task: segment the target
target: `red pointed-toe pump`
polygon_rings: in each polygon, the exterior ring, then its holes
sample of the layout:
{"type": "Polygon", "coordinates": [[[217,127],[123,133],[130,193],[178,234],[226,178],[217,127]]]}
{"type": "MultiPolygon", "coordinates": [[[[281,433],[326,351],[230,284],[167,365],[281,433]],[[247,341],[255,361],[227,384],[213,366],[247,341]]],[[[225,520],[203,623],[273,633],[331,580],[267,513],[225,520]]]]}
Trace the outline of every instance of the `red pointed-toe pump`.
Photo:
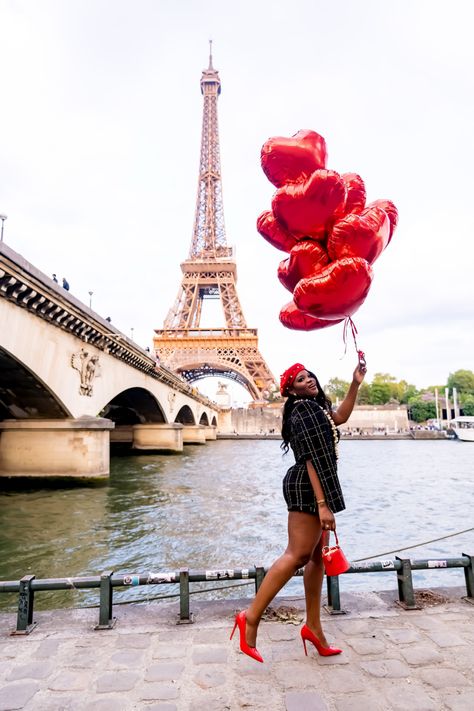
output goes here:
{"type": "Polygon", "coordinates": [[[336,655],[342,653],[343,650],[333,647],[325,647],[309,628],[308,628],[306,624],[301,628],[301,636],[303,643],[306,656],[308,656],[306,644],[307,641],[311,642],[316,648],[320,656],[331,656],[336,655]]]}
{"type": "Polygon", "coordinates": [[[236,614],[233,630],[229,638],[232,640],[236,627],[239,627],[240,643],[240,650],[247,655],[259,662],[263,663],[263,659],[257,649],[248,645],[246,641],[246,615],[244,610],[236,614]]]}

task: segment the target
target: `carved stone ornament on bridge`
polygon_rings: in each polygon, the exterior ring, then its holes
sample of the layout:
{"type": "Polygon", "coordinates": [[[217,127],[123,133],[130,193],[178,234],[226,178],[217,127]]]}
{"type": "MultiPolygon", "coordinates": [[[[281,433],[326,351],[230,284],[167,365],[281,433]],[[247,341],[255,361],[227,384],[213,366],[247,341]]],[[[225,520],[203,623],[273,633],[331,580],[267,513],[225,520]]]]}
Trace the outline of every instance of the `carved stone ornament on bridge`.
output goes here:
{"type": "Polygon", "coordinates": [[[171,391],[168,394],[168,399],[170,411],[170,414],[172,414],[174,410],[174,405],[175,403],[176,393],[171,391]]]}
{"type": "Polygon", "coordinates": [[[100,376],[100,371],[99,356],[91,354],[82,348],[78,352],[74,353],[71,358],[71,366],[75,369],[79,371],[80,379],[79,394],[82,395],[91,397],[93,393],[93,382],[95,378],[100,376]]]}

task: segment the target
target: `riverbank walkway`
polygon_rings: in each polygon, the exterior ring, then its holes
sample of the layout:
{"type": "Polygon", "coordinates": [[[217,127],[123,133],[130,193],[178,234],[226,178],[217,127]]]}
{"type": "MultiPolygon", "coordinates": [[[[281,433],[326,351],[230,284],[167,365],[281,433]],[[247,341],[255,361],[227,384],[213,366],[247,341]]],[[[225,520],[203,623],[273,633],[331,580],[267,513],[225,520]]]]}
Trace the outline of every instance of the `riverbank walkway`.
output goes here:
{"type": "Polygon", "coordinates": [[[344,649],[343,655],[327,658],[318,657],[314,649],[305,657],[299,634],[303,605],[302,598],[277,598],[260,629],[258,647],[266,662],[262,665],[239,653],[237,635],[229,642],[235,609],[245,608],[245,599],[204,602],[192,599],[195,624],[177,625],[178,603],[144,603],[114,607],[118,622],[112,630],[93,631],[97,618],[97,609],[35,611],[36,629],[28,636],[8,636],[16,621],[16,614],[0,613],[0,710],[77,711],[230,711],[253,710],[280,711],[471,711],[474,707],[474,606],[461,599],[464,588],[417,593],[423,609],[406,611],[395,604],[396,592],[344,594],[344,607],[350,611],[344,616],[325,616],[324,625],[329,640],[344,649]]]}

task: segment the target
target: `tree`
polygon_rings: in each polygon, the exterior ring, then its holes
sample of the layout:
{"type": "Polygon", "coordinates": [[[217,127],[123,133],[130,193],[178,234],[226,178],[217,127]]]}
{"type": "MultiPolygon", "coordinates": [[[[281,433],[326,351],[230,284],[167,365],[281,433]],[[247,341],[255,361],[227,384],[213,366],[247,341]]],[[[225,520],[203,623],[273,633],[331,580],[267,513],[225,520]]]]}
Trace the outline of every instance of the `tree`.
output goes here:
{"type": "Polygon", "coordinates": [[[392,391],[389,383],[383,382],[375,382],[374,380],[370,386],[370,404],[376,405],[388,403],[392,396],[392,391]]]}
{"type": "Polygon", "coordinates": [[[422,399],[420,395],[409,399],[408,403],[410,420],[411,419],[416,422],[423,422],[429,419],[434,419],[436,416],[436,407],[434,401],[427,401],[422,399]]]}
{"type": "Polygon", "coordinates": [[[325,386],[324,389],[327,395],[334,401],[337,397],[341,400],[345,397],[349,388],[349,382],[333,376],[325,386]]]}
{"type": "Polygon", "coordinates": [[[371,398],[370,386],[367,382],[363,382],[360,387],[358,392],[357,403],[359,405],[366,405],[370,404],[370,396],[371,398]]]}
{"type": "Polygon", "coordinates": [[[463,397],[461,403],[461,408],[465,416],[474,416],[474,395],[467,394],[463,397]]]}
{"type": "Polygon", "coordinates": [[[466,369],[461,369],[449,374],[447,384],[447,388],[456,388],[461,393],[465,393],[474,394],[474,372],[466,369]]]}
{"type": "Polygon", "coordinates": [[[417,397],[418,391],[414,385],[410,384],[406,380],[401,380],[397,385],[397,389],[398,393],[396,399],[402,404],[406,404],[410,398],[417,397]]]}

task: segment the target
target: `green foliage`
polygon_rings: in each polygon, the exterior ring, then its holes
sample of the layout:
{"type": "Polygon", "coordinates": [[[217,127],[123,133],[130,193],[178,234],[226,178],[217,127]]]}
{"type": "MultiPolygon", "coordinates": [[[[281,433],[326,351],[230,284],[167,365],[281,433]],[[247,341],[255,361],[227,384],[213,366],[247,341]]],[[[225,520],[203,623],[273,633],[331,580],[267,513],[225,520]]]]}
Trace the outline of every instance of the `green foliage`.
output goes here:
{"type": "Polygon", "coordinates": [[[371,397],[370,389],[370,385],[364,381],[359,388],[357,403],[360,405],[366,405],[370,404],[370,395],[371,397]]]}
{"type": "Polygon", "coordinates": [[[332,377],[329,381],[324,388],[325,393],[334,401],[337,397],[341,400],[345,397],[349,388],[350,384],[346,381],[336,377],[332,377]]]}
{"type": "Polygon", "coordinates": [[[432,419],[436,417],[436,407],[434,401],[426,401],[417,396],[409,399],[408,403],[410,420],[411,419],[416,422],[423,422],[429,419],[432,419]]]}
{"type": "Polygon", "coordinates": [[[474,395],[467,394],[463,397],[461,401],[461,407],[464,415],[469,416],[474,416],[474,395]]]}
{"type": "Polygon", "coordinates": [[[447,385],[450,389],[455,387],[459,393],[465,393],[474,394],[474,372],[466,369],[461,369],[449,374],[447,385]]]}
{"type": "Polygon", "coordinates": [[[390,384],[387,382],[374,382],[370,386],[370,404],[376,405],[388,403],[392,396],[390,384]]]}

